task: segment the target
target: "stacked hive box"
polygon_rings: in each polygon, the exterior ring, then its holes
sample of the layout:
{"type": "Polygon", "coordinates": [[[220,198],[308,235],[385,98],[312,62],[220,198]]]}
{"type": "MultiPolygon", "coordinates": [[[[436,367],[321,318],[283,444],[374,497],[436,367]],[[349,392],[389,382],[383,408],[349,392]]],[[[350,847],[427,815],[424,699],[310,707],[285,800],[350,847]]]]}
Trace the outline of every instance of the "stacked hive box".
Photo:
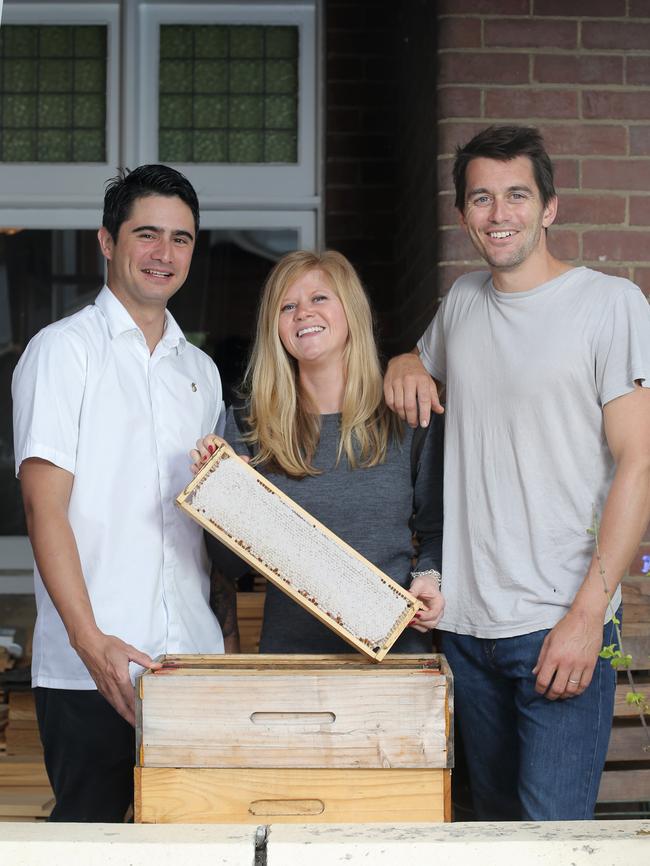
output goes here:
{"type": "Polygon", "coordinates": [[[162,671],[144,674],[139,680],[135,820],[146,823],[215,823],[441,821],[450,819],[450,768],[453,762],[451,730],[451,676],[443,656],[391,656],[379,666],[355,656],[241,656],[167,656],[162,671]]]}

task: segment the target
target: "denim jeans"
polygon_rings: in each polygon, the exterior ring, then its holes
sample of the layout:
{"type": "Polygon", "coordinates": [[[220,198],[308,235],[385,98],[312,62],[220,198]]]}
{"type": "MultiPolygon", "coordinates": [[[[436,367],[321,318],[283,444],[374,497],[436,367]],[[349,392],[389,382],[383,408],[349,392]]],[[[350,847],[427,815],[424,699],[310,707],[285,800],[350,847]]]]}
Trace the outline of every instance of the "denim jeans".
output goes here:
{"type": "MultiPolygon", "coordinates": [[[[608,660],[598,659],[590,686],[578,697],[553,702],[535,692],[535,677],[532,673],[548,629],[512,638],[490,639],[440,632],[441,645],[454,675],[455,710],[463,738],[475,812],[477,820],[578,820],[592,818],[609,740],[615,695],[615,673],[608,660]]],[[[615,643],[614,626],[610,623],[604,629],[603,644],[615,643]]]]}

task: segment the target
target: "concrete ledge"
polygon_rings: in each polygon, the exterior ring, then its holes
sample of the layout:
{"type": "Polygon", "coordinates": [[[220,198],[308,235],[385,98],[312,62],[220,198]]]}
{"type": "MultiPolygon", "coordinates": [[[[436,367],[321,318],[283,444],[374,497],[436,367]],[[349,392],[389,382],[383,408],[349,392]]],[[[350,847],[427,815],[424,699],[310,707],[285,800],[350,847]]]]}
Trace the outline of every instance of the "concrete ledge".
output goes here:
{"type": "Polygon", "coordinates": [[[0,823],[0,863],[15,866],[217,866],[252,866],[254,859],[256,827],[251,825],[132,825],[114,824],[0,823]]]}
{"type": "Polygon", "coordinates": [[[586,821],[582,822],[418,824],[384,825],[272,825],[267,844],[267,866],[302,866],[307,861],[310,866],[332,866],[339,863],[345,866],[387,866],[422,863],[438,866],[540,866],[626,866],[650,862],[650,821],[586,821]]]}

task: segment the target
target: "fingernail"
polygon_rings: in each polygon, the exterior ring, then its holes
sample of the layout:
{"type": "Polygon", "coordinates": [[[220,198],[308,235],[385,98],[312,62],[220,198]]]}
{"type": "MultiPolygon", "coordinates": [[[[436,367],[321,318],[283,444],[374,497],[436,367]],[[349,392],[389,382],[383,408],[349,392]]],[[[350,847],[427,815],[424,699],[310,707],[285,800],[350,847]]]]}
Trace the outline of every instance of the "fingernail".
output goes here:
{"type": "Polygon", "coordinates": [[[208,450],[210,453],[210,454],[214,453],[215,449],[215,446],[211,444],[209,445],[208,446],[208,450]]]}

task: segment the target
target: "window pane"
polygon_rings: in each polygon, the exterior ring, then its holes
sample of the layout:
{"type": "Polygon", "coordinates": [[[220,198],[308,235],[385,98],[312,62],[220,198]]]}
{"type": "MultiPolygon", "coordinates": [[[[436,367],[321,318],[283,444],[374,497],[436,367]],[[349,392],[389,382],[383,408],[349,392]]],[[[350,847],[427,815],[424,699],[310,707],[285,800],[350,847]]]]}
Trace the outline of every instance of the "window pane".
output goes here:
{"type": "Polygon", "coordinates": [[[296,163],[298,128],[298,28],[291,26],[196,25],[186,26],[160,25],[159,125],[159,159],[164,162],[296,163]],[[182,130],[190,134],[187,139],[177,135],[182,130]],[[185,103],[182,107],[178,100],[181,95],[185,103]],[[180,160],[180,154],[192,154],[180,160]]]}
{"type": "Polygon", "coordinates": [[[3,67],[0,82],[0,115],[3,131],[0,147],[0,162],[103,162],[106,158],[106,54],[107,26],[34,26],[2,25],[0,36],[0,61],[3,67]]]}

